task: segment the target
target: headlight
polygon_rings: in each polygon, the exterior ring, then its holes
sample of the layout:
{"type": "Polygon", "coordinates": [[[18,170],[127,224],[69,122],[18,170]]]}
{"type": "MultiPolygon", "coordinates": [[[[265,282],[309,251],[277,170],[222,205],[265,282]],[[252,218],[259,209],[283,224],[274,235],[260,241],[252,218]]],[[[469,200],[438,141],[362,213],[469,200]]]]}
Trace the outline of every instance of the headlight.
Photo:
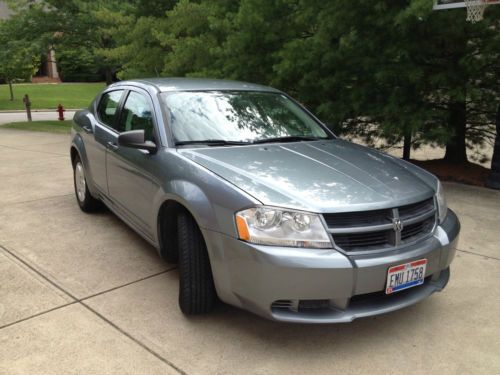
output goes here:
{"type": "Polygon", "coordinates": [[[258,207],[244,210],[236,213],[236,221],[239,239],[256,244],[292,247],[309,248],[332,248],[329,236],[324,227],[318,215],[304,212],[287,210],[270,207],[258,207]]]}
{"type": "Polygon", "coordinates": [[[438,206],[438,210],[439,220],[441,224],[444,220],[447,214],[447,205],[445,197],[443,188],[441,182],[438,180],[436,195],[436,198],[438,206]]]}

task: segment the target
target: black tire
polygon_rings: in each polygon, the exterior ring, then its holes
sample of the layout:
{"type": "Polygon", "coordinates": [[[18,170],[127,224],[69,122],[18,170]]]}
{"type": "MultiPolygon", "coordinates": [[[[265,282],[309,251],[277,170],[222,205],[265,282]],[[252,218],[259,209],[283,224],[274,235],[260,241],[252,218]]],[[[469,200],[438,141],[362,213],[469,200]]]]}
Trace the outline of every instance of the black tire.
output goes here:
{"type": "Polygon", "coordinates": [[[92,196],[89,190],[85,174],[85,169],[81,161],[79,156],[76,156],[73,162],[74,180],[74,186],[76,199],[79,206],[82,211],[88,213],[97,211],[102,208],[102,203],[97,199],[92,196]]]}
{"type": "Polygon", "coordinates": [[[178,222],[177,214],[166,212],[161,218],[159,222],[160,246],[160,254],[163,260],[170,263],[178,263],[179,256],[178,241],[178,222]]]}
{"type": "Polygon", "coordinates": [[[178,236],[180,277],[179,298],[179,305],[182,312],[187,315],[194,315],[207,313],[213,309],[216,299],[216,295],[210,263],[206,246],[201,232],[193,218],[187,212],[181,212],[178,216],[178,236]]]}

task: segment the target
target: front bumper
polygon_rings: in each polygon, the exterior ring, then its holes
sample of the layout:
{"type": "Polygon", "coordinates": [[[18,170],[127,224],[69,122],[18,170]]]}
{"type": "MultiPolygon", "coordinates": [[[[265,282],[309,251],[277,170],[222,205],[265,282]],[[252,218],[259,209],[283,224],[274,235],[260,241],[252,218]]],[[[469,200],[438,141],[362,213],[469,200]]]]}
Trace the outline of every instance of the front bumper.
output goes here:
{"type": "Polygon", "coordinates": [[[460,229],[460,224],[456,215],[450,209],[446,220],[436,228],[433,236],[419,243],[399,249],[377,254],[368,254],[356,256],[347,256],[335,250],[303,249],[253,245],[219,233],[203,230],[210,256],[215,284],[219,297],[224,301],[270,319],[290,322],[311,323],[329,323],[348,322],[360,317],[372,316],[396,310],[413,304],[444,288],[449,280],[449,266],[454,257],[460,229]],[[388,267],[423,258],[427,258],[426,281],[423,285],[387,296],[384,293],[388,267]],[[300,301],[304,301],[306,305],[312,301],[323,301],[320,308],[298,308],[300,301]]]}

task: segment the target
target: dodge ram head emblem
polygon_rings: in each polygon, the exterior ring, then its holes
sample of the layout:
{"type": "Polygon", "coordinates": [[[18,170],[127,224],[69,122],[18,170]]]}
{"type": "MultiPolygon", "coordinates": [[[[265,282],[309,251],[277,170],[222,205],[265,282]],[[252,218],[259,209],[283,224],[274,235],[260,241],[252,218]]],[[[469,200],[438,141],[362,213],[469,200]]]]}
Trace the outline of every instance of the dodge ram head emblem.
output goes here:
{"type": "Polygon", "coordinates": [[[393,221],[393,227],[396,232],[400,232],[402,231],[404,226],[402,221],[398,218],[394,218],[393,221]]]}

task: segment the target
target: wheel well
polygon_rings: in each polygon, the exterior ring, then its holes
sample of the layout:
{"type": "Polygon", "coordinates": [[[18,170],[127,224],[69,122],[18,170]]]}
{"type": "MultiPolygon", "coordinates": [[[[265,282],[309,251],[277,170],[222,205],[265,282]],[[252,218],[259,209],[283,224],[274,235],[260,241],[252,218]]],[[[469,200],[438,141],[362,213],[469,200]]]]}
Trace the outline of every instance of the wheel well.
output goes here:
{"type": "Polygon", "coordinates": [[[178,255],[178,246],[177,217],[179,213],[184,212],[192,216],[192,215],[186,207],[176,201],[170,200],[163,203],[159,211],[157,227],[158,225],[158,238],[160,246],[160,254],[163,259],[171,261],[172,259],[176,259],[178,255]]]}

